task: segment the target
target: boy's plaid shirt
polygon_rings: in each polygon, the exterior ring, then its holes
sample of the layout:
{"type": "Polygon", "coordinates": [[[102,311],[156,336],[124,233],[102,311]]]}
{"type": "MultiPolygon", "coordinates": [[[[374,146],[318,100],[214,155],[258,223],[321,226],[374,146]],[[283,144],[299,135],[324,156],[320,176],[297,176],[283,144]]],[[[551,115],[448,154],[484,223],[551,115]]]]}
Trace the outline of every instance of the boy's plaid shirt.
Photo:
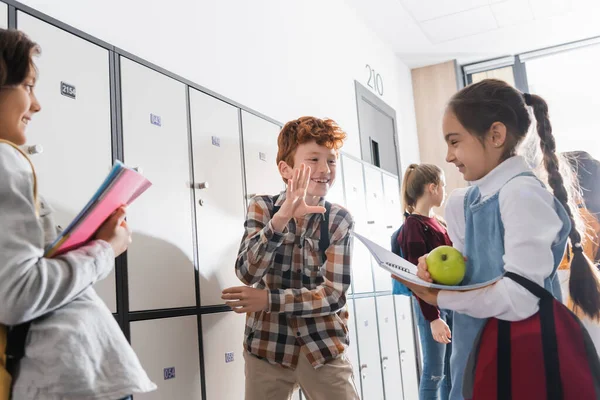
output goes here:
{"type": "MultiPolygon", "coordinates": [[[[330,245],[326,252],[327,259],[324,264],[319,249],[320,225],[324,216],[319,214],[310,215],[298,224],[292,219],[282,234],[274,233],[271,222],[273,205],[272,196],[256,196],[250,201],[244,234],[236,263],[236,274],[245,284],[269,290],[269,310],[265,312],[249,313],[247,317],[244,348],[254,355],[285,367],[294,368],[302,351],[315,368],[343,353],[349,344],[347,320],[346,294],[351,282],[350,264],[352,249],[352,232],[354,224],[350,213],[339,205],[332,204],[329,219],[330,245]]],[[[281,206],[285,199],[285,192],[281,192],[275,205],[281,206]]],[[[319,205],[324,206],[323,198],[319,205]]]]}

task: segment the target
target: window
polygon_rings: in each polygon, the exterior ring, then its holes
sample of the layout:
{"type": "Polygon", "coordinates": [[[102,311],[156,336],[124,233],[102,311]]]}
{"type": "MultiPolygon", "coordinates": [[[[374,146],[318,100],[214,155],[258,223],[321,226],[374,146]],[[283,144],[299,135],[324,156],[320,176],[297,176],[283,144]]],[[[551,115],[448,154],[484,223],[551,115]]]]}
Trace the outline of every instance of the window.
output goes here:
{"type": "Polygon", "coordinates": [[[600,159],[600,120],[598,116],[600,112],[600,74],[598,74],[598,65],[600,65],[600,46],[594,45],[554,54],[526,61],[526,69],[530,93],[539,95],[547,101],[549,108],[550,119],[559,152],[579,150],[584,150],[590,153],[595,159],[600,159]]]}

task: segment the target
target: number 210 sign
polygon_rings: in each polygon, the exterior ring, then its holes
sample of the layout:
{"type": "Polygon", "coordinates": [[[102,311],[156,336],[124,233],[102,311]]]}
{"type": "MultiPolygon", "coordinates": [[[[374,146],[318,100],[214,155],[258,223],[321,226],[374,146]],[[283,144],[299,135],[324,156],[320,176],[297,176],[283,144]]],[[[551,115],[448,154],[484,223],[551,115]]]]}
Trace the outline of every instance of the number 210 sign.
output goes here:
{"type": "Polygon", "coordinates": [[[380,74],[373,69],[368,63],[366,67],[369,71],[369,78],[367,84],[370,88],[377,92],[380,96],[383,96],[383,79],[380,74]]]}

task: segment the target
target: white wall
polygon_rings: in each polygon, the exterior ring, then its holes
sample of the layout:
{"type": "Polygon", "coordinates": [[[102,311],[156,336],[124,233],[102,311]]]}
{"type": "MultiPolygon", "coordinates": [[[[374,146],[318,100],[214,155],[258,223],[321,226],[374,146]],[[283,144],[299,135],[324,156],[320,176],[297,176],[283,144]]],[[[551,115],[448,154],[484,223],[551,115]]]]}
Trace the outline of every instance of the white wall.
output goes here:
{"type": "Polygon", "coordinates": [[[360,157],[360,151],[354,83],[355,79],[366,86],[368,72],[365,65],[369,64],[381,74],[384,80],[383,100],[397,111],[402,167],[419,159],[410,70],[395,56],[393,52],[364,25],[354,11],[342,0],[173,0],[168,1],[150,0],[20,0],[25,4],[77,28],[282,122],[304,115],[334,118],[349,134],[344,151],[360,157]]]}

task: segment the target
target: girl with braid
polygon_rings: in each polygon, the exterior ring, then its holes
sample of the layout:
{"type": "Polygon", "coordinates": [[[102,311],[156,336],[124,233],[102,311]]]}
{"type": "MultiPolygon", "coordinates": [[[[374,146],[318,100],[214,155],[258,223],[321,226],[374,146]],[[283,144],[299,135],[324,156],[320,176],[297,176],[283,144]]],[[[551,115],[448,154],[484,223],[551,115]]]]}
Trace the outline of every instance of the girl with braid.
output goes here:
{"type": "MultiPolygon", "coordinates": [[[[451,98],[444,116],[443,132],[448,148],[446,161],[455,165],[471,186],[453,192],[447,201],[446,214],[449,235],[454,245],[467,258],[467,272],[462,284],[482,283],[512,271],[544,287],[561,301],[561,293],[556,273],[569,240],[573,251],[571,259],[570,294],[576,308],[588,317],[597,319],[600,315],[600,286],[597,272],[582,251],[582,239],[577,208],[570,205],[574,188],[562,174],[546,103],[540,96],[521,93],[503,81],[485,80],[462,89],[451,98]],[[535,117],[543,161],[544,174],[537,176],[526,158],[517,154],[532,124],[531,111],[535,117]],[[548,181],[548,189],[540,178],[548,181]]],[[[515,322],[525,320],[539,311],[539,299],[506,276],[494,284],[481,289],[461,292],[428,289],[409,285],[416,295],[427,302],[440,308],[454,311],[452,356],[450,365],[452,386],[450,400],[463,399],[463,377],[467,360],[479,331],[489,317],[515,322]]],[[[419,277],[431,281],[424,258],[419,259],[419,277]]]]}

